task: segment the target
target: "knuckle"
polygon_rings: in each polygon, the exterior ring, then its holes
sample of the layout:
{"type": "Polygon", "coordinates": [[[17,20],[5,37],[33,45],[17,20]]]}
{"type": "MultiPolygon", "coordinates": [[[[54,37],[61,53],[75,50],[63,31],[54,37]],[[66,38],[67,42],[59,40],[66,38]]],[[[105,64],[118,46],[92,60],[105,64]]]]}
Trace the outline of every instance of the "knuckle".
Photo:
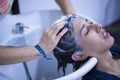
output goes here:
{"type": "Polygon", "coordinates": [[[61,25],[58,25],[56,28],[56,30],[60,30],[61,29],[61,25]]]}
{"type": "Polygon", "coordinates": [[[60,29],[58,25],[56,28],[58,31],[60,29]]]}
{"type": "Polygon", "coordinates": [[[62,36],[62,34],[60,34],[59,33],[58,38],[61,38],[62,36]]]}
{"type": "Polygon", "coordinates": [[[48,35],[49,34],[49,30],[47,29],[43,32],[48,35]]]}

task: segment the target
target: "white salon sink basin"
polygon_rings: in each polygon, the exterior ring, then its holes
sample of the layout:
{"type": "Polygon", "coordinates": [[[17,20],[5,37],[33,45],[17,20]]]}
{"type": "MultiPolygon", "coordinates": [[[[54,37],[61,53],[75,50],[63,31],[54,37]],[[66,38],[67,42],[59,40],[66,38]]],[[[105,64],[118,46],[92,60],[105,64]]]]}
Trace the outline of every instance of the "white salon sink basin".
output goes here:
{"type": "Polygon", "coordinates": [[[26,29],[25,30],[22,34],[13,34],[13,33],[5,40],[3,40],[5,41],[1,43],[1,45],[6,46],[17,46],[15,47],[20,46],[33,45],[37,44],[38,40],[39,42],[40,36],[41,36],[40,32],[42,32],[42,28],[41,30],[39,25],[35,25],[37,26],[32,27],[34,26],[30,27],[29,27],[26,29]],[[38,35],[39,33],[40,35],[38,35]]]}
{"type": "Polygon", "coordinates": [[[17,15],[11,15],[9,14],[4,17],[0,22],[1,29],[0,30],[0,45],[7,46],[19,46],[30,45],[34,45],[38,43],[43,32],[45,28],[50,27],[48,26],[56,20],[56,19],[60,18],[62,14],[58,11],[40,11],[42,12],[37,11],[39,12],[34,12],[28,13],[17,15]],[[20,34],[12,33],[14,26],[15,28],[16,23],[21,23],[28,27],[29,28],[25,28],[24,32],[20,34]]]}
{"type": "Polygon", "coordinates": [[[43,29],[40,19],[41,19],[40,16],[39,12],[35,12],[33,13],[29,13],[18,15],[6,15],[4,19],[0,21],[1,28],[0,30],[0,34],[3,34],[1,35],[0,36],[0,45],[5,46],[18,46],[31,45],[35,45],[39,40],[41,36],[43,29]],[[26,26],[28,27],[26,28],[24,28],[24,32],[22,33],[13,33],[13,28],[15,27],[16,23],[21,23],[25,25],[26,26]]]}
{"type": "Polygon", "coordinates": [[[30,28],[28,29],[24,32],[24,36],[26,44],[27,45],[34,45],[38,43],[42,35],[43,31],[44,28],[40,27],[40,25],[33,25],[32,27],[28,27],[30,28]]]}
{"type": "Polygon", "coordinates": [[[8,37],[9,38],[5,40],[2,44],[4,46],[23,46],[27,43],[25,43],[25,38],[21,35],[16,35],[12,36],[8,37]]]}

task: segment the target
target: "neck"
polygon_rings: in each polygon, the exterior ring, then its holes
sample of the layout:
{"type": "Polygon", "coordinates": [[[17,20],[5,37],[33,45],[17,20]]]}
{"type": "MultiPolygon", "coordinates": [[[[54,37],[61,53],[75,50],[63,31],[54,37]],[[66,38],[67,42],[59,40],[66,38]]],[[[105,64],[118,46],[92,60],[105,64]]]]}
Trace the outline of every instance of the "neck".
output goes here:
{"type": "MultiPolygon", "coordinates": [[[[96,57],[98,60],[97,69],[108,73],[114,74],[115,72],[116,76],[118,72],[117,72],[119,68],[118,61],[119,60],[115,60],[112,56],[111,52],[109,51],[107,51],[101,54],[96,55],[96,57]]],[[[119,76],[120,76],[120,75],[119,74],[119,76]]]]}
{"type": "Polygon", "coordinates": [[[96,57],[98,60],[97,68],[100,69],[104,67],[102,66],[108,66],[113,62],[113,58],[111,52],[109,51],[105,51],[107,52],[97,54],[96,57]]]}

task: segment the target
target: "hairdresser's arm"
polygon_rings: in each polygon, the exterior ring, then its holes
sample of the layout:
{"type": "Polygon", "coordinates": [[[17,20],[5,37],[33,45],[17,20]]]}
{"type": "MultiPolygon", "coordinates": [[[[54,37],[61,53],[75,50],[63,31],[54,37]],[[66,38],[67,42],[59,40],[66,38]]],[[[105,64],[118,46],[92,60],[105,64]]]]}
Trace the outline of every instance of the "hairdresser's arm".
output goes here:
{"type": "Polygon", "coordinates": [[[60,7],[64,14],[75,14],[75,12],[70,2],[70,0],[55,0],[60,7]]]}
{"type": "MultiPolygon", "coordinates": [[[[40,58],[43,57],[39,55],[38,52],[34,47],[34,46],[17,47],[6,47],[0,46],[0,65],[7,64],[17,63],[20,62],[27,61],[40,58]]],[[[43,35],[39,43],[38,44],[45,52],[47,54],[51,52],[55,47],[60,39],[67,31],[67,30],[66,28],[61,31],[58,35],[56,35],[61,28],[63,27],[64,23],[60,23],[58,24],[52,25],[52,27],[47,28],[43,33],[43,35]]]]}
{"type": "Polygon", "coordinates": [[[0,65],[11,64],[21,62],[30,60],[35,59],[40,57],[38,54],[37,50],[33,47],[32,46],[26,47],[6,47],[0,46],[0,65]]]}

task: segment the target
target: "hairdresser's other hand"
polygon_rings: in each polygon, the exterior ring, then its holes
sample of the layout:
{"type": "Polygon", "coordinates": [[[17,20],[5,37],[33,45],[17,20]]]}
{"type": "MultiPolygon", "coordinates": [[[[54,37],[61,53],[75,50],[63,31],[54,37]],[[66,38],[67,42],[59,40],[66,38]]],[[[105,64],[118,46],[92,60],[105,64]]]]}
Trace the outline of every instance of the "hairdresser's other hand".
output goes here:
{"type": "Polygon", "coordinates": [[[64,27],[65,23],[66,22],[61,21],[63,22],[55,23],[53,24],[44,31],[40,41],[39,44],[43,50],[44,50],[46,54],[50,53],[56,46],[61,38],[68,30],[69,29],[65,28],[58,34],[59,31],[64,27]]]}

